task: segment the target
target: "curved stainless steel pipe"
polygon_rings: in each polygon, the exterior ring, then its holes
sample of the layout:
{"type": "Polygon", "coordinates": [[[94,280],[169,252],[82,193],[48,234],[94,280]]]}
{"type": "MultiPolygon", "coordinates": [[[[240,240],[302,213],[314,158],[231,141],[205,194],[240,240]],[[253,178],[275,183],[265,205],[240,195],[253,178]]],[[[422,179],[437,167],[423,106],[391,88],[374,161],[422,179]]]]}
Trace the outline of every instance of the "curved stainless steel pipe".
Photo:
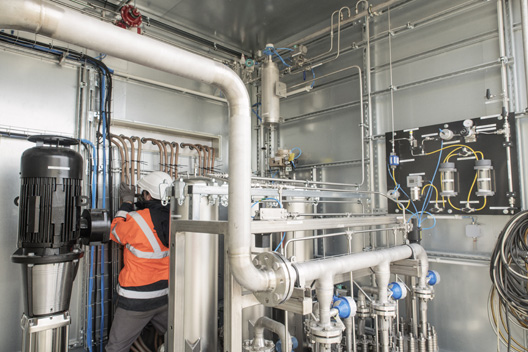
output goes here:
{"type": "Polygon", "coordinates": [[[282,345],[285,351],[291,351],[291,339],[290,335],[285,326],[281,323],[265,316],[263,316],[256,321],[254,329],[255,329],[255,337],[253,341],[253,347],[259,348],[260,347],[265,347],[264,338],[264,330],[268,330],[278,335],[280,340],[282,341],[282,345]]]}
{"type": "Polygon", "coordinates": [[[239,284],[252,291],[264,291],[269,289],[274,274],[257,269],[253,264],[250,255],[251,243],[250,226],[251,216],[249,207],[251,182],[251,105],[248,93],[244,84],[237,74],[223,64],[176,47],[123,29],[69,9],[61,7],[48,1],[38,0],[0,0],[0,28],[21,30],[36,33],[69,43],[152,68],[209,84],[221,89],[228,102],[229,110],[229,174],[232,182],[229,188],[228,231],[227,243],[231,270],[239,284]],[[141,50],[130,50],[131,47],[141,48],[141,50]]]}

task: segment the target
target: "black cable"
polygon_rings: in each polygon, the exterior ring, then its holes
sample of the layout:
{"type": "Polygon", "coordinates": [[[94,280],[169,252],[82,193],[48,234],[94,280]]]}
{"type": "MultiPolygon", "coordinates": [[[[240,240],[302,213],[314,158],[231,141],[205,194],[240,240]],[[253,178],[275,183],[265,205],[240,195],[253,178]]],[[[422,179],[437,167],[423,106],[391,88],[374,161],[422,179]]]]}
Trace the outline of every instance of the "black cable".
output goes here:
{"type": "Polygon", "coordinates": [[[498,297],[505,310],[507,323],[508,344],[508,351],[510,351],[512,338],[510,327],[510,319],[515,319],[521,327],[528,329],[528,263],[526,257],[528,253],[528,211],[523,211],[510,219],[500,234],[492,254],[490,264],[490,277],[499,297],[498,297]]]}

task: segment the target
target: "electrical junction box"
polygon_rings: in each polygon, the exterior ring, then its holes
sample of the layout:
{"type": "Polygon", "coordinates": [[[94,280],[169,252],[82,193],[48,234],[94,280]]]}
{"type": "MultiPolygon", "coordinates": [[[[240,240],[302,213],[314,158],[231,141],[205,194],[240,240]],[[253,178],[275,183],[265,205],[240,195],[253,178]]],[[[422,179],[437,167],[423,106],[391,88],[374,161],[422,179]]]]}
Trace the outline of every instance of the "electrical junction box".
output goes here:
{"type": "Polygon", "coordinates": [[[396,131],[393,138],[392,132],[386,133],[387,183],[388,194],[399,194],[399,205],[391,201],[387,202],[389,213],[402,213],[403,209],[409,212],[451,215],[459,214],[492,215],[511,215],[520,211],[519,178],[517,155],[515,118],[514,113],[505,118],[500,115],[496,115],[396,131]],[[394,141],[394,153],[391,149],[394,141]]]}
{"type": "Polygon", "coordinates": [[[282,208],[263,208],[259,209],[259,212],[256,217],[260,220],[286,220],[287,218],[287,210],[282,208]]]}

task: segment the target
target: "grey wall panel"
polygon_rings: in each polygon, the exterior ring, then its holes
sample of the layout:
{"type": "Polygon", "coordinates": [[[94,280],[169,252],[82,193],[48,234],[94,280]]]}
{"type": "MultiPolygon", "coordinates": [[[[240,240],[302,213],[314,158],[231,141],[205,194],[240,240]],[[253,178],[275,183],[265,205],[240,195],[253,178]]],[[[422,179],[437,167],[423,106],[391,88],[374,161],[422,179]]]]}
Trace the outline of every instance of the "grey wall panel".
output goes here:
{"type": "Polygon", "coordinates": [[[0,75],[2,79],[0,86],[0,101],[2,113],[0,115],[0,125],[28,128],[73,134],[75,122],[77,87],[77,71],[67,67],[62,67],[57,64],[38,60],[13,53],[1,52],[0,61],[0,75]]]}
{"type": "Polygon", "coordinates": [[[496,351],[497,339],[488,319],[487,306],[489,290],[491,285],[489,278],[489,268],[485,266],[473,266],[432,263],[431,268],[441,273],[443,281],[435,289],[435,298],[428,306],[430,313],[430,321],[438,330],[438,338],[441,351],[449,352],[470,351],[496,351]]]}
{"type": "Polygon", "coordinates": [[[359,108],[355,109],[343,110],[332,114],[322,115],[309,121],[293,122],[284,125],[281,129],[281,145],[288,148],[300,147],[303,152],[301,165],[311,163],[340,161],[352,159],[359,159],[361,155],[360,149],[355,148],[361,137],[359,126],[359,108]]]}

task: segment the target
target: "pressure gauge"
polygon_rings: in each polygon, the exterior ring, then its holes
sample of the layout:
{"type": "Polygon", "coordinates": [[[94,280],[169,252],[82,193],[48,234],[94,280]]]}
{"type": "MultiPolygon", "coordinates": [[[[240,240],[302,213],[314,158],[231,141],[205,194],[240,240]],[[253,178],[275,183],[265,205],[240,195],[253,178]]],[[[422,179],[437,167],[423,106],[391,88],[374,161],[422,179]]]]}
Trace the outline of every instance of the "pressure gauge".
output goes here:
{"type": "Polygon", "coordinates": [[[467,128],[471,128],[473,125],[473,121],[469,119],[467,119],[463,121],[463,126],[467,128]]]}

